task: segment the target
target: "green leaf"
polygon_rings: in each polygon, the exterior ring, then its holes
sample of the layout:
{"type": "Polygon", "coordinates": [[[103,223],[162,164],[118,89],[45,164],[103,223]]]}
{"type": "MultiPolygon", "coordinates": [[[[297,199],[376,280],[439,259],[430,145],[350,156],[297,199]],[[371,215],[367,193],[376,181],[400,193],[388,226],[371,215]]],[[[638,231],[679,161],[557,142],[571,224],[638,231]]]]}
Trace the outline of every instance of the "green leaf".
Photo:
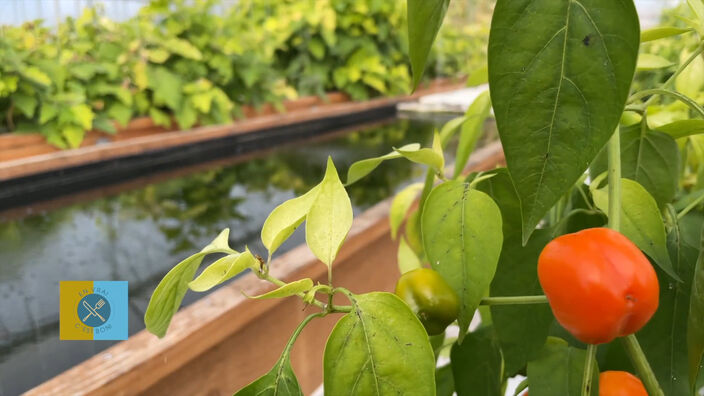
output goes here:
{"type": "Polygon", "coordinates": [[[258,379],[235,393],[234,396],[304,396],[291,365],[289,355],[282,357],[268,373],[258,379]]]}
{"type": "MultiPolygon", "coordinates": [[[[698,56],[675,78],[675,85],[676,91],[685,96],[692,98],[696,98],[704,88],[704,59],[702,56],[698,56]]],[[[687,58],[692,54],[682,51],[680,59],[683,60],[687,58]]]]}
{"type": "Polygon", "coordinates": [[[503,396],[502,386],[503,374],[503,368],[501,350],[493,335],[493,329],[489,327],[483,327],[474,332],[467,334],[462,344],[455,343],[451,350],[451,359],[453,375],[456,392],[458,396],[481,394],[483,396],[503,396]]]}
{"type": "Polygon", "coordinates": [[[281,244],[290,237],[297,228],[305,219],[313,203],[319,194],[320,186],[315,186],[304,195],[286,201],[278,206],[271,212],[262,226],[261,237],[262,242],[269,252],[271,257],[281,244]]]}
{"type": "Polygon", "coordinates": [[[453,396],[455,392],[454,380],[452,371],[452,367],[451,363],[436,369],[436,396],[453,396]]]}
{"type": "Polygon", "coordinates": [[[196,47],[192,45],[189,41],[177,38],[170,38],[163,43],[164,47],[173,53],[177,54],[186,58],[194,60],[202,60],[202,55],[200,51],[196,47]]]}
{"type": "Polygon", "coordinates": [[[495,202],[486,194],[478,190],[470,189],[469,184],[455,181],[440,184],[432,190],[422,211],[421,227],[425,251],[432,268],[440,274],[456,292],[460,299],[460,305],[458,321],[460,329],[459,338],[461,342],[468,328],[473,315],[481,300],[486,294],[493,279],[502,245],[502,219],[500,211],[495,202]]]}
{"type": "Polygon", "coordinates": [[[657,130],[668,134],[675,139],[701,134],[704,134],[704,120],[693,119],[691,120],[683,120],[677,121],[664,125],[658,127],[657,130]]]}
{"type": "MultiPolygon", "coordinates": [[[[666,272],[674,279],[679,280],[678,274],[674,272],[666,244],[666,234],[662,218],[655,199],[638,182],[628,179],[621,179],[621,232],[660,266],[666,272]]],[[[606,187],[601,189],[593,188],[591,192],[596,206],[605,213],[608,213],[608,193],[606,187]]]]}
{"type": "Polygon", "coordinates": [[[46,102],[41,104],[39,120],[40,124],[45,124],[55,118],[58,114],[58,109],[55,105],[46,102]]]}
{"type": "Polygon", "coordinates": [[[118,122],[122,127],[126,127],[132,117],[132,109],[121,103],[117,102],[111,105],[107,112],[108,116],[118,122]]]}
{"type": "Polygon", "coordinates": [[[342,317],[335,326],[328,339],[324,354],[324,394],[331,395],[366,396],[370,395],[383,396],[426,396],[435,394],[435,358],[426,333],[420,322],[407,305],[394,294],[378,292],[352,296],[353,311],[342,317]]]}
{"type": "Polygon", "coordinates": [[[415,252],[411,248],[406,241],[405,237],[401,236],[399,241],[399,245],[397,255],[397,259],[400,273],[403,274],[409,271],[423,267],[418,257],[415,252]]]}
{"type": "MultiPolygon", "coordinates": [[[[620,128],[622,177],[636,181],[640,184],[653,196],[659,208],[663,208],[666,203],[670,203],[674,198],[678,188],[680,165],[680,151],[674,139],[666,134],[648,129],[645,122],[631,126],[620,128]]],[[[608,162],[605,148],[595,160],[590,169],[590,174],[593,179],[607,170],[608,162]]]]}
{"type": "Polygon", "coordinates": [[[306,243],[317,258],[330,267],[334,260],[351,227],[353,220],[353,213],[349,196],[340,180],[332,159],[328,158],[326,173],[320,185],[320,190],[312,204],[306,218],[306,243]]]}
{"type": "Polygon", "coordinates": [[[458,177],[464,169],[471,153],[473,152],[477,142],[482,135],[484,123],[491,109],[491,102],[489,92],[485,91],[479,95],[469,107],[465,114],[466,121],[462,124],[461,132],[456,154],[453,178],[458,177]]]}
{"type": "Polygon", "coordinates": [[[389,216],[392,239],[395,239],[399,228],[403,222],[409,209],[416,199],[418,195],[423,188],[424,184],[422,183],[415,183],[407,186],[394,196],[390,208],[390,214],[389,216]]]}
{"type": "Polygon", "coordinates": [[[16,93],[11,96],[14,106],[21,111],[24,116],[28,118],[32,118],[38,103],[38,101],[34,95],[28,95],[21,93],[16,93]]]}
{"type": "Polygon", "coordinates": [[[33,83],[41,86],[46,87],[50,86],[52,81],[49,76],[38,68],[34,66],[24,68],[20,68],[19,72],[21,76],[29,80],[33,83]]]}
{"type": "Polygon", "coordinates": [[[75,121],[85,130],[89,130],[91,129],[94,117],[94,114],[92,110],[88,105],[84,104],[78,104],[71,107],[71,112],[75,121]]]}
{"type": "Polygon", "coordinates": [[[228,255],[219,259],[209,266],[197,277],[188,283],[188,287],[192,290],[198,292],[206,291],[236,276],[247,269],[257,270],[260,264],[256,257],[247,249],[242,254],[237,253],[228,255]]]}
{"type": "Polygon", "coordinates": [[[515,233],[520,233],[522,224],[521,219],[520,199],[519,198],[510,175],[506,168],[498,168],[484,174],[486,175],[494,174],[496,176],[480,181],[476,186],[477,189],[486,193],[496,202],[500,209],[502,215],[503,225],[502,227],[504,235],[515,233]]]}
{"type": "Polygon", "coordinates": [[[104,132],[110,134],[114,134],[118,132],[113,122],[107,117],[103,114],[104,115],[97,116],[93,121],[93,129],[104,132]]]}
{"type": "Polygon", "coordinates": [[[674,63],[662,57],[656,55],[645,53],[640,53],[637,64],[637,70],[644,71],[666,68],[674,65],[674,63]]]}
{"type": "Polygon", "coordinates": [[[61,127],[61,133],[70,148],[75,148],[79,147],[85,135],[85,130],[81,127],[73,124],[69,124],[61,127]]]}
{"type": "Polygon", "coordinates": [[[466,83],[468,87],[472,87],[488,83],[489,79],[488,71],[488,67],[486,65],[472,71],[469,75],[467,79],[467,83],[466,83]]]}
{"type": "Polygon", "coordinates": [[[690,298],[689,311],[687,325],[687,342],[689,369],[689,379],[692,391],[694,392],[696,383],[701,367],[702,358],[704,355],[704,231],[701,238],[699,258],[697,260],[692,283],[690,298]]]}
{"type": "Polygon", "coordinates": [[[181,77],[171,72],[167,69],[163,67],[147,67],[148,86],[154,91],[154,103],[158,105],[165,105],[175,111],[181,107],[182,95],[182,88],[183,82],[181,77]]]}
{"type": "Polygon", "coordinates": [[[441,26],[449,4],[450,0],[407,0],[407,7],[408,32],[409,50],[409,55],[413,77],[413,88],[415,89],[418,85],[425,69],[427,60],[433,43],[441,26]]]}
{"type": "Polygon", "coordinates": [[[433,141],[432,148],[424,148],[417,150],[408,150],[404,148],[394,149],[397,153],[411,161],[431,167],[438,173],[443,172],[444,166],[444,157],[441,140],[439,135],[436,130],[433,141]]]}
{"type": "Polygon", "coordinates": [[[593,0],[569,1],[539,0],[504,0],[497,2],[493,16],[488,50],[489,80],[497,125],[509,169],[522,203],[523,223],[523,237],[524,243],[546,213],[579,179],[616,128],[626,101],[635,69],[639,45],[639,20],[632,1],[593,0]]]}
{"type": "Polygon", "coordinates": [[[672,260],[674,269],[681,277],[684,282],[676,282],[660,268],[655,267],[660,286],[659,306],[652,318],[637,334],[641,346],[665,395],[683,395],[692,394],[688,380],[689,367],[688,363],[687,326],[693,277],[700,253],[701,233],[704,220],[700,213],[690,212],[675,225],[668,235],[668,247],[672,260]]]}
{"type": "Polygon", "coordinates": [[[199,252],[183,260],[167,273],[153,292],[146,310],[144,319],[147,330],[161,338],[166,332],[172,318],[178,309],[184,296],[188,289],[188,285],[205,256],[214,253],[233,253],[228,244],[229,229],[224,229],[213,241],[199,252]]]}
{"type": "Polygon", "coordinates": [[[170,54],[169,52],[161,48],[151,49],[146,51],[146,55],[150,62],[160,64],[165,62],[169,58],[170,54]]]}
{"type": "Polygon", "coordinates": [[[693,31],[690,29],[686,29],[674,27],[664,26],[660,27],[653,28],[646,30],[641,33],[641,42],[646,42],[656,40],[663,38],[674,36],[693,31]]]}
{"type": "Polygon", "coordinates": [[[170,116],[166,112],[162,111],[155,107],[149,108],[149,115],[152,119],[155,125],[162,126],[166,128],[171,127],[172,121],[170,116]]]}
{"type": "MultiPolygon", "coordinates": [[[[399,153],[395,151],[382,156],[361,160],[354,163],[348,169],[346,186],[354,183],[369,174],[385,160],[400,158],[403,156],[399,153]]],[[[421,144],[413,143],[404,146],[398,149],[408,152],[413,151],[417,151],[421,149],[421,144]]]]}
{"type": "Polygon", "coordinates": [[[309,42],[308,49],[315,59],[320,60],[324,59],[325,53],[325,45],[322,40],[316,38],[312,38],[309,42]]]}
{"type": "Polygon", "coordinates": [[[276,289],[258,296],[246,296],[253,299],[259,299],[282,298],[292,296],[309,290],[314,287],[313,281],[309,278],[305,278],[292,282],[288,283],[276,289]]]}
{"type": "MultiPolygon", "coordinates": [[[[527,370],[530,394],[538,396],[580,396],[583,380],[586,351],[572,347],[563,342],[555,342],[550,338],[536,359],[528,363],[527,370]]],[[[589,395],[598,396],[598,383],[599,371],[595,361],[593,371],[592,387],[589,395]]]]}
{"type": "Polygon", "coordinates": [[[460,128],[464,123],[466,121],[466,117],[464,115],[459,117],[454,118],[446,122],[441,129],[440,134],[440,138],[443,146],[446,146],[449,141],[456,132],[460,130],[460,128]]]}

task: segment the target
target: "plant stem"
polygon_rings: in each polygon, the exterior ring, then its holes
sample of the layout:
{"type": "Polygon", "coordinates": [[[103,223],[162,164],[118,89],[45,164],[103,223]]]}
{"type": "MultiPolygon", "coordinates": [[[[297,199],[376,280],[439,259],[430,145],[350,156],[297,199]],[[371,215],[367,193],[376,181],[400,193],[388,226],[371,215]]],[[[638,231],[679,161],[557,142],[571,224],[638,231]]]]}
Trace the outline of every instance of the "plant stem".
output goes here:
{"type": "Polygon", "coordinates": [[[596,357],[597,345],[593,344],[589,344],[587,347],[587,355],[585,361],[584,372],[583,377],[582,396],[588,396],[591,394],[593,371],[594,364],[596,357]]]}
{"type": "Polygon", "coordinates": [[[282,353],[282,357],[288,355],[295,341],[298,337],[304,328],[312,319],[325,316],[327,314],[324,312],[317,312],[319,313],[312,314],[306,317],[297,327],[287,343],[282,353]]]}
{"type": "Polygon", "coordinates": [[[662,391],[649,363],[643,352],[634,333],[625,337],[621,338],[623,342],[624,347],[644,385],[650,396],[664,396],[664,392],[662,391]]]}
{"type": "Polygon", "coordinates": [[[655,95],[665,95],[670,96],[678,100],[687,105],[691,108],[701,116],[704,117],[704,109],[696,101],[689,97],[685,95],[675,91],[659,88],[661,89],[649,89],[637,92],[631,96],[628,100],[629,104],[630,103],[634,102],[646,96],[651,96],[650,100],[655,95]]]}
{"type": "Polygon", "coordinates": [[[608,227],[619,232],[620,226],[621,198],[621,168],[620,145],[620,133],[617,127],[608,143],[608,164],[609,168],[608,173],[608,194],[609,200],[608,215],[608,227]]]}
{"type": "Polygon", "coordinates": [[[702,194],[692,202],[688,205],[680,212],[677,215],[677,220],[679,220],[682,218],[689,212],[704,201],[704,194],[702,194]]]}
{"type": "MultiPolygon", "coordinates": [[[[704,52],[704,42],[702,42],[695,50],[688,59],[683,62],[678,68],[675,73],[666,80],[660,88],[666,88],[675,81],[675,80],[689,64],[695,60],[697,56],[698,56],[704,52]]],[[[643,109],[647,109],[648,105],[654,100],[654,97],[650,97],[643,105],[643,109]]]]}
{"type": "Polygon", "coordinates": [[[481,299],[480,305],[514,305],[537,304],[548,303],[547,297],[543,295],[536,295],[534,296],[521,296],[499,297],[486,297],[481,299]]]}

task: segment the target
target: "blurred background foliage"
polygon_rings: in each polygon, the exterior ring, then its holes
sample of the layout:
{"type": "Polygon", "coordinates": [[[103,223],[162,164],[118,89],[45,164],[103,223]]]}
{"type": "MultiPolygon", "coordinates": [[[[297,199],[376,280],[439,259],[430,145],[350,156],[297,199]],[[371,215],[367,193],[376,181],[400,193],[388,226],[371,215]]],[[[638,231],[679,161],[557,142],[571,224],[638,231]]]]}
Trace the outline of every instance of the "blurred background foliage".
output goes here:
{"type": "MultiPolygon", "coordinates": [[[[80,17],[66,19],[51,29],[38,19],[20,26],[0,26],[0,132],[41,132],[51,144],[63,148],[80,146],[86,131],[93,129],[112,134],[135,117],[150,116],[157,125],[170,126],[173,120],[183,130],[198,124],[225,123],[241,115],[241,106],[270,104],[280,109],[283,100],[335,91],[345,92],[355,101],[377,96],[407,93],[410,79],[407,51],[405,0],[243,0],[234,4],[220,0],[152,0],[132,18],[116,23],[104,14],[100,5],[85,9],[80,17]]],[[[484,66],[491,0],[482,0],[477,6],[454,1],[433,53],[426,78],[460,77],[484,66]]]]}

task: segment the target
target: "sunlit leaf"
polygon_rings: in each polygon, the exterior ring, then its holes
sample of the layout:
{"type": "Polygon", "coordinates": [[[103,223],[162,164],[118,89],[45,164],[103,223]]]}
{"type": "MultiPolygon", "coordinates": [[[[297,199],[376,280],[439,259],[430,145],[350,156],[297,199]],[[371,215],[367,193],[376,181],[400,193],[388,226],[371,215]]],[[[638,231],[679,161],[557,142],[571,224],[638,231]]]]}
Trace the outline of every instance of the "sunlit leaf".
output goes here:
{"type": "Polygon", "coordinates": [[[320,190],[320,186],[315,186],[304,195],[286,201],[275,208],[269,215],[262,226],[261,237],[262,243],[268,249],[270,257],[274,253],[283,242],[291,236],[296,229],[304,220],[308,213],[320,190]]]}
{"type": "Polygon", "coordinates": [[[663,38],[674,36],[693,31],[692,29],[688,29],[666,26],[658,27],[645,30],[641,33],[641,42],[646,42],[656,40],[663,38]]]}
{"type": "Polygon", "coordinates": [[[188,284],[189,288],[194,291],[199,292],[205,291],[234,277],[247,269],[257,270],[260,263],[247,248],[242,254],[237,253],[228,255],[219,259],[209,266],[195,279],[188,284]]]}
{"type": "Polygon", "coordinates": [[[418,150],[408,150],[403,147],[395,150],[397,153],[411,161],[431,167],[438,173],[442,172],[444,168],[444,154],[442,148],[442,143],[438,132],[436,132],[433,139],[432,148],[422,148],[418,150]]]}
{"type": "Polygon", "coordinates": [[[409,209],[416,199],[418,195],[423,188],[423,183],[414,183],[404,188],[393,198],[390,209],[390,214],[389,216],[392,239],[395,239],[399,228],[403,222],[409,209]]]}
{"type": "Polygon", "coordinates": [[[421,263],[418,257],[414,251],[410,247],[406,241],[405,237],[401,236],[399,240],[399,245],[397,255],[397,259],[400,273],[403,274],[409,271],[416,269],[421,268],[421,263]]]}
{"type": "Polygon", "coordinates": [[[291,282],[278,288],[264,294],[256,296],[247,296],[250,298],[259,299],[282,298],[292,296],[309,290],[314,286],[313,281],[309,278],[306,278],[291,282]]]}
{"type": "MultiPolygon", "coordinates": [[[[385,160],[400,158],[403,156],[395,151],[382,156],[366,159],[355,162],[349,167],[347,175],[347,180],[346,184],[349,185],[354,183],[369,174],[385,160]]],[[[417,151],[421,148],[420,144],[412,143],[397,149],[407,152],[417,151]]]]}

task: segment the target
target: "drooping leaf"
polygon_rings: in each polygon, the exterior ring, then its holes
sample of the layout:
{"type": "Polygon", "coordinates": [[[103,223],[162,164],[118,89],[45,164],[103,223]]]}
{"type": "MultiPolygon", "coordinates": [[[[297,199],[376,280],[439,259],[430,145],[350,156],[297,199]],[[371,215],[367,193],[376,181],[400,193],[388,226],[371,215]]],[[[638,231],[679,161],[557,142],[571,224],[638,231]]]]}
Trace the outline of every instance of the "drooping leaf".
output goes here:
{"type": "Polygon", "coordinates": [[[418,150],[407,150],[403,148],[396,149],[395,151],[404,157],[413,162],[429,166],[438,173],[442,172],[444,168],[444,154],[442,148],[442,143],[438,132],[436,132],[433,139],[432,148],[422,148],[418,150]]]}
{"type": "Polygon", "coordinates": [[[406,187],[398,193],[396,195],[393,199],[391,204],[389,217],[392,239],[395,239],[399,228],[403,222],[409,209],[423,188],[423,183],[415,183],[406,187]]]}
{"type": "Polygon", "coordinates": [[[468,333],[462,343],[453,345],[451,351],[451,359],[455,388],[458,396],[484,395],[489,396],[503,396],[502,387],[503,378],[501,349],[493,334],[493,329],[489,327],[482,327],[474,332],[468,333]]]}
{"type": "MultiPolygon", "coordinates": [[[[665,204],[671,202],[675,196],[678,186],[680,167],[680,151],[674,139],[666,134],[648,129],[646,122],[621,128],[621,159],[622,177],[636,181],[644,187],[655,199],[659,208],[663,208],[665,204]]],[[[590,173],[593,179],[607,170],[608,163],[606,150],[602,150],[590,168],[590,173]]]]}
{"type": "Polygon", "coordinates": [[[261,239],[263,244],[269,251],[271,257],[281,244],[292,235],[299,225],[303,222],[307,215],[320,190],[320,185],[314,187],[305,194],[301,196],[286,201],[275,208],[269,215],[262,226],[261,235],[261,239]]]}
{"type": "Polygon", "coordinates": [[[461,132],[456,154],[453,178],[457,177],[461,174],[483,131],[484,122],[489,115],[491,108],[491,104],[489,92],[485,91],[479,95],[469,107],[465,114],[466,119],[461,128],[461,132]]]}
{"type": "Polygon", "coordinates": [[[421,263],[418,257],[408,244],[405,237],[401,236],[399,241],[399,245],[397,255],[397,259],[400,273],[403,274],[407,272],[421,267],[421,263]]]}
{"type": "MultiPolygon", "coordinates": [[[[580,396],[583,380],[586,351],[569,346],[565,341],[549,339],[535,360],[529,361],[527,370],[530,394],[538,396],[580,396]]],[[[592,387],[589,395],[598,396],[598,384],[599,370],[595,361],[593,369],[592,387]]]]}
{"type": "MultiPolygon", "coordinates": [[[[666,243],[666,235],[664,225],[660,211],[655,200],[638,182],[628,179],[621,179],[621,227],[620,231],[652,259],[667,273],[674,279],[680,280],[677,273],[673,270],[666,243]]],[[[595,188],[591,190],[595,205],[605,213],[608,213],[608,204],[609,200],[607,187],[600,189],[595,188]]]]}
{"type": "Polygon", "coordinates": [[[495,202],[483,192],[470,188],[468,183],[452,181],[441,184],[433,189],[426,202],[422,214],[421,227],[425,252],[432,267],[443,277],[459,296],[460,304],[458,321],[460,329],[459,340],[462,341],[474,313],[482,297],[486,295],[495,272],[502,244],[502,219],[500,211],[495,202]]]}
{"type": "Polygon", "coordinates": [[[414,90],[418,86],[426,66],[427,59],[436,36],[441,26],[449,4],[450,0],[407,0],[409,55],[413,76],[413,86],[414,90]]]}
{"type": "MultiPolygon", "coordinates": [[[[352,184],[369,174],[385,160],[400,158],[402,157],[400,153],[395,151],[379,157],[378,157],[361,160],[354,163],[348,169],[346,186],[352,184]]],[[[417,151],[421,148],[420,144],[414,143],[403,146],[398,149],[408,152],[417,151]]]]}
{"type": "Polygon", "coordinates": [[[668,274],[656,267],[660,287],[659,306],[652,318],[636,335],[662,389],[666,395],[682,395],[691,394],[688,378],[689,370],[688,361],[687,326],[693,277],[700,252],[701,232],[704,219],[699,212],[690,212],[676,224],[668,234],[668,248],[673,264],[673,269],[682,277],[682,282],[675,282],[668,274]]]}
{"type": "Polygon", "coordinates": [[[195,279],[187,284],[192,291],[200,292],[208,290],[236,276],[247,269],[258,270],[260,263],[247,248],[242,254],[231,254],[219,259],[209,266],[195,279]]]}
{"type": "Polygon", "coordinates": [[[306,242],[317,258],[327,265],[331,266],[352,225],[353,219],[353,213],[349,196],[340,180],[332,159],[328,157],[327,169],[323,180],[320,184],[320,189],[308,212],[306,219],[306,242]]]}
{"type": "Polygon", "coordinates": [[[197,269],[205,256],[214,253],[233,253],[228,244],[229,229],[224,229],[213,241],[199,252],[183,260],[167,273],[153,292],[144,316],[145,325],[148,331],[160,338],[164,336],[172,318],[178,309],[188,288],[188,284],[193,278],[197,269]]]}
{"type": "Polygon", "coordinates": [[[499,134],[504,148],[507,163],[521,200],[523,217],[523,238],[525,242],[546,213],[580,177],[609,138],[618,124],[628,93],[635,69],[639,43],[639,20],[632,1],[592,0],[570,1],[538,0],[498,0],[493,16],[489,44],[489,80],[499,134]]]}
{"type": "Polygon", "coordinates": [[[701,367],[702,358],[704,355],[704,233],[703,231],[700,245],[699,254],[694,271],[691,290],[687,326],[687,342],[689,369],[689,379],[692,391],[695,391],[695,386],[701,367]]]}
{"type": "Polygon", "coordinates": [[[309,278],[304,278],[287,284],[280,287],[264,294],[256,296],[247,296],[250,298],[259,299],[282,298],[292,296],[309,290],[314,286],[313,281],[309,278]]]}
{"type": "Polygon", "coordinates": [[[342,317],[335,326],[328,339],[324,354],[324,391],[326,395],[368,396],[393,396],[397,395],[424,396],[435,394],[435,357],[426,332],[418,319],[404,302],[392,293],[374,292],[352,297],[353,311],[342,317]]]}
{"type": "Polygon", "coordinates": [[[701,134],[704,134],[704,120],[696,119],[692,119],[690,120],[683,120],[677,121],[664,125],[658,127],[657,129],[662,132],[667,133],[675,139],[701,134]]]}
{"type": "Polygon", "coordinates": [[[656,40],[663,38],[674,36],[693,31],[691,29],[687,29],[674,27],[664,26],[662,27],[658,27],[645,30],[641,33],[641,42],[646,42],[656,40]]]}

